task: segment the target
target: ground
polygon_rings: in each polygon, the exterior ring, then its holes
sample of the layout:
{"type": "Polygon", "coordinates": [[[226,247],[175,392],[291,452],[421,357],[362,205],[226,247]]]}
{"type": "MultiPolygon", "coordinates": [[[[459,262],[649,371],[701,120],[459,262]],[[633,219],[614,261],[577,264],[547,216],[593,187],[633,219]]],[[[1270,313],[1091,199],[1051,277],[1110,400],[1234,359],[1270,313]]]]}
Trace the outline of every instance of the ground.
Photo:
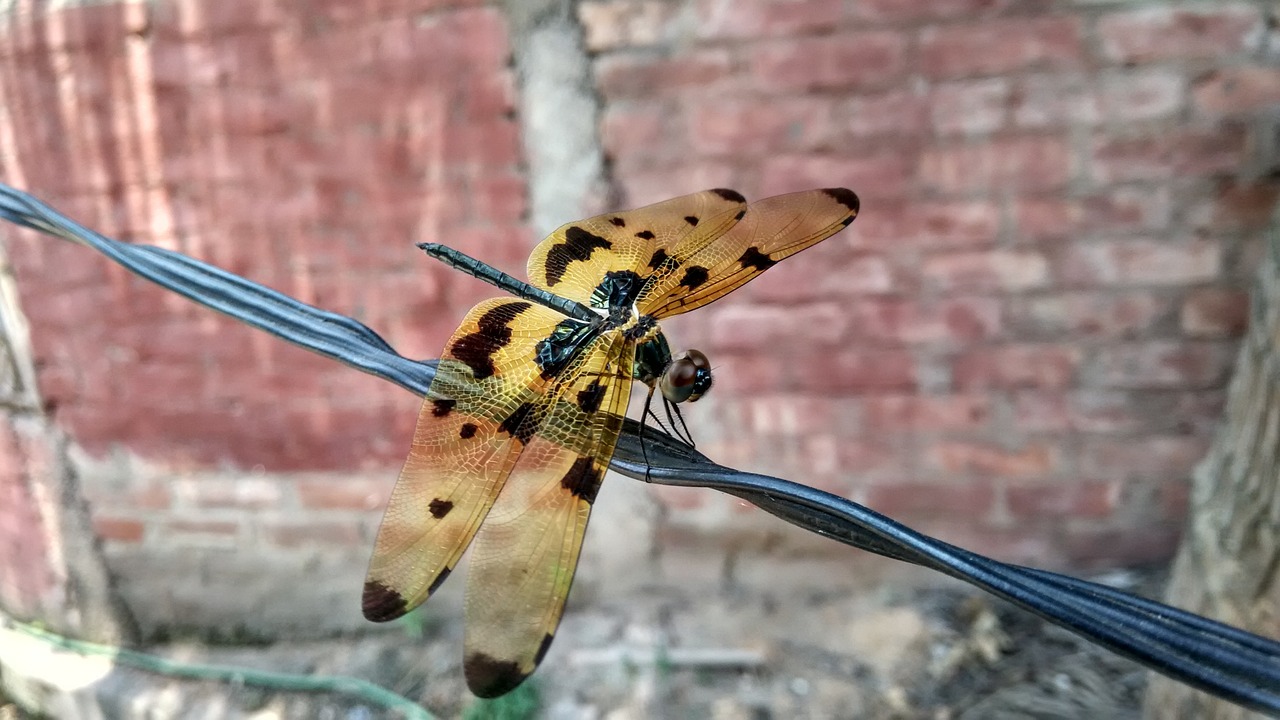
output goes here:
{"type": "MultiPolygon", "coordinates": [[[[524,690],[496,705],[479,705],[467,693],[460,674],[460,631],[455,621],[423,614],[387,632],[332,641],[247,648],[173,644],[156,652],[172,659],[304,674],[347,675],[364,678],[415,700],[440,717],[562,718],[566,720],[703,717],[721,720],[785,718],[862,718],[949,720],[1016,718],[1137,718],[1146,675],[1139,666],[964,585],[899,588],[884,586],[860,595],[842,592],[790,598],[786,604],[728,593],[693,604],[674,604],[659,597],[637,598],[625,613],[570,611],[552,654],[524,690]],[[696,637],[738,638],[715,646],[691,640],[696,637]]],[[[162,680],[140,671],[116,669],[96,684],[93,701],[106,717],[376,718],[398,716],[350,696],[282,692],[240,684],[162,680]]],[[[1111,573],[1103,580],[1149,596],[1158,591],[1164,574],[1159,570],[1111,573]]],[[[0,701],[0,719],[22,718],[0,701]]]]}

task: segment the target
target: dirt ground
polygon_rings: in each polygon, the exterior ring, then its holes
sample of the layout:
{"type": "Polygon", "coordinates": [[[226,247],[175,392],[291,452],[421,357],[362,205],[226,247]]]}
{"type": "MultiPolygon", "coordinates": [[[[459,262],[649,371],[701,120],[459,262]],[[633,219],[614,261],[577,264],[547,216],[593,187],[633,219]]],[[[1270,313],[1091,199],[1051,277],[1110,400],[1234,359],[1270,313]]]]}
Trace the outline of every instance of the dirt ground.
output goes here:
{"type": "MultiPolygon", "coordinates": [[[[460,626],[447,618],[420,617],[388,633],[317,643],[254,647],[171,646],[158,651],[169,658],[297,673],[362,677],[416,700],[438,717],[581,720],[626,720],[657,717],[768,720],[775,718],[862,718],[902,720],[1137,718],[1146,675],[1141,667],[973,589],[957,584],[940,587],[896,588],[885,585],[868,594],[820,593],[778,605],[767,598],[727,595],[689,602],[687,598],[635,598],[623,612],[570,610],[560,636],[539,673],[518,692],[495,703],[478,703],[467,692],[460,674],[460,626]]],[[[399,716],[347,696],[287,693],[249,686],[167,680],[135,670],[120,670],[103,679],[93,693],[102,718],[349,718],[364,720],[399,716]]],[[[1148,596],[1157,596],[1165,578],[1162,569],[1108,573],[1101,581],[1148,596]]],[[[0,700],[0,720],[27,718],[0,700]]]]}

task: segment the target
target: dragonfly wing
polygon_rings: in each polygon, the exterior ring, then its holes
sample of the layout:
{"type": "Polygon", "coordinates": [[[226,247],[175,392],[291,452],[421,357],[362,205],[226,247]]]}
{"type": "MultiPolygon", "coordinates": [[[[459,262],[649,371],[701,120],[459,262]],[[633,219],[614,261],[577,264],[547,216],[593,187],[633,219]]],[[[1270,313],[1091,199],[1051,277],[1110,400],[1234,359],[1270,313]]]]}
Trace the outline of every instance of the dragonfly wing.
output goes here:
{"type": "Polygon", "coordinates": [[[615,447],[630,394],[634,343],[615,332],[599,339],[580,356],[546,394],[545,415],[476,538],[466,593],[465,672],[469,687],[479,697],[495,697],[515,688],[537,668],[555,635],[575,571],[590,511],[615,447]]]}
{"type": "Polygon", "coordinates": [[[608,272],[631,271],[642,282],[664,265],[677,247],[699,247],[725,232],[745,205],[745,199],[736,190],[716,189],[687,195],[636,209],[602,215],[564,225],[543,240],[533,251],[528,262],[527,271],[531,284],[585,304],[591,304],[592,295],[608,272]]]}
{"type": "Polygon", "coordinates": [[[767,198],[750,204],[741,220],[713,242],[707,243],[692,253],[675,271],[653,279],[638,298],[637,305],[641,313],[661,318],[677,315],[707,304],[733,291],[781,260],[815,244],[849,225],[857,215],[860,202],[853,192],[842,187],[793,193],[767,198]]]}
{"type": "Polygon", "coordinates": [[[547,384],[533,360],[536,344],[548,336],[565,317],[545,307],[508,297],[486,300],[471,309],[447,345],[420,415],[411,449],[381,522],[364,589],[363,613],[371,621],[386,621],[399,617],[423,602],[447,577],[474,536],[529,439],[515,430],[528,408],[541,401],[547,384]]]}

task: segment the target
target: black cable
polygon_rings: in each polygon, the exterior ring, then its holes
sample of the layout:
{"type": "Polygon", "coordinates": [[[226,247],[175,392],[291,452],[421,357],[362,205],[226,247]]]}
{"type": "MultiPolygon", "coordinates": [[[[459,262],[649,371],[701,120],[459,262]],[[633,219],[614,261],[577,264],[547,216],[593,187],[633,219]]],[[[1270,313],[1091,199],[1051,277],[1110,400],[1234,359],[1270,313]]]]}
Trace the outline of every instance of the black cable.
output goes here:
{"type": "MultiPolygon", "coordinates": [[[[741,498],[801,528],[880,555],[925,566],[974,585],[1170,677],[1254,710],[1280,717],[1280,643],[1116,589],[1051,572],[999,562],[924,535],[854,502],[791,481],[724,468],[656,429],[645,428],[646,466],[633,421],[628,420],[611,465],[620,474],[661,484],[714,488],[741,498]]],[[[394,383],[421,396],[426,394],[436,367],[433,361],[418,362],[402,357],[371,329],[350,318],[316,308],[173,251],[116,241],[82,227],[27,194],[0,184],[0,218],[94,248],[129,270],[181,295],[288,341],[394,383]]]]}

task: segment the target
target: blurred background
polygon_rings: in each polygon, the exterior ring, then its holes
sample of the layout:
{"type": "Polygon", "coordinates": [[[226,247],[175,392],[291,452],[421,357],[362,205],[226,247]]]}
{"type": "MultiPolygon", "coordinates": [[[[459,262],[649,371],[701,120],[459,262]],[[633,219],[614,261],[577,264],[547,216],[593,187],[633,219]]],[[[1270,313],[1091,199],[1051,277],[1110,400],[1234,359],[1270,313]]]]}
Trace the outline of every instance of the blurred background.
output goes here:
{"type": "MultiPolygon", "coordinates": [[[[442,242],[520,276],[530,248],[559,223],[708,188],[732,187],[752,198],[817,187],[848,186],[863,199],[856,223],[722,301],[664,325],[674,346],[701,348],[717,368],[715,392],[685,413],[702,450],[723,465],[782,476],[856,500],[925,532],[999,559],[1082,573],[1165,564],[1178,546],[1193,468],[1208,449],[1247,314],[1249,286],[1278,191],[1279,50],[1274,3],[1075,0],[646,0],[495,2],[458,0],[57,2],[0,2],[0,177],[108,236],[174,249],[371,326],[407,357],[435,358],[467,308],[493,290],[422,256],[415,242],[442,242]]],[[[460,682],[461,581],[449,582],[412,626],[376,627],[361,618],[358,598],[378,521],[410,441],[419,401],[401,389],[309,354],[152,286],[84,248],[4,226],[0,363],[0,604],[9,613],[81,629],[95,611],[123,637],[160,647],[180,638],[218,646],[339,647],[353,665],[449,714],[467,697],[460,682]],[[51,509],[68,487],[84,500],[81,526],[51,509]]],[[[891,693],[904,663],[918,669],[944,635],[960,648],[982,613],[940,580],[805,534],[733,498],[710,491],[652,487],[614,476],[601,492],[564,625],[541,673],[545,709],[645,714],[659,707],[820,717],[870,716],[925,707],[891,693]],[[620,647],[722,649],[732,661],[687,670],[608,654],[620,647]]]]}

